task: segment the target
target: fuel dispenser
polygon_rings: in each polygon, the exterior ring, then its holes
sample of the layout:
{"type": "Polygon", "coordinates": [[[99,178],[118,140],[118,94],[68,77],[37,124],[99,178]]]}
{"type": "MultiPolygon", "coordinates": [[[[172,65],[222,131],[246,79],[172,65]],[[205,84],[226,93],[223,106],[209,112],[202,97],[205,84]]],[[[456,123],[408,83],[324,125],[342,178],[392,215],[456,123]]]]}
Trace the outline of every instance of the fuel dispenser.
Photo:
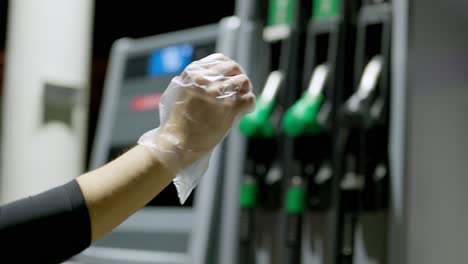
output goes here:
{"type": "MultiPolygon", "coordinates": [[[[272,122],[272,115],[278,99],[279,90],[284,80],[284,75],[279,71],[273,71],[269,75],[261,95],[258,97],[255,111],[242,119],[240,123],[240,131],[248,138],[247,159],[245,169],[245,175],[241,186],[240,201],[241,213],[240,228],[239,263],[254,263],[255,255],[255,248],[254,244],[255,238],[255,224],[254,213],[258,205],[259,195],[265,197],[266,193],[273,191],[265,189],[265,181],[267,174],[272,168],[272,164],[275,158],[277,145],[276,136],[276,128],[274,122],[272,122]]],[[[269,182],[270,188],[279,187],[280,182],[269,182]]],[[[265,198],[262,202],[265,204],[265,198]]]]}
{"type": "MultiPolygon", "coordinates": [[[[236,59],[240,61],[256,87],[262,89],[265,85],[252,79],[265,80],[268,74],[256,74],[254,70],[270,67],[270,72],[279,71],[282,77],[273,107],[265,110],[274,129],[272,144],[258,143],[259,137],[247,136],[236,129],[230,132],[225,175],[226,183],[224,191],[220,256],[218,263],[234,264],[240,256],[257,263],[435,263],[462,263],[466,258],[466,236],[458,235],[463,226],[459,220],[467,216],[459,197],[466,197],[461,180],[466,170],[463,130],[467,123],[462,110],[466,103],[466,74],[461,70],[445,70],[460,64],[467,53],[461,44],[467,40],[460,22],[464,20],[462,2],[416,1],[396,0],[333,0],[311,1],[313,14],[309,22],[304,57],[301,52],[297,61],[304,60],[304,68],[296,68],[296,75],[303,74],[296,86],[290,86],[291,75],[281,67],[273,68],[263,62],[265,49],[258,50],[252,43],[264,45],[259,38],[263,29],[255,16],[244,16],[248,10],[267,10],[258,8],[263,1],[237,0],[235,5],[254,8],[237,8],[236,13],[241,19],[236,59]],[[244,183],[241,205],[256,221],[241,232],[252,242],[248,257],[239,252],[239,227],[239,190],[241,177],[244,183]],[[282,237],[275,236],[266,258],[258,236],[260,227],[263,231],[263,239],[282,232],[282,237]],[[265,219],[267,197],[269,192],[282,205],[265,219]],[[272,176],[281,184],[280,193],[261,181],[272,176]],[[265,159],[255,158],[253,163],[246,156],[265,150],[265,159]],[[451,204],[435,211],[434,204],[451,204]],[[283,113],[279,128],[276,113],[283,113]],[[441,187],[443,195],[431,195],[441,187]],[[434,232],[441,224],[444,232],[434,232]],[[415,247],[429,250],[407,250],[415,247]],[[429,112],[433,118],[424,118],[429,112]],[[434,110],[434,103],[441,107],[434,110]],[[436,120],[444,125],[435,125],[436,120]]],[[[276,60],[283,61],[286,53],[273,44],[286,41],[270,41],[290,33],[288,25],[279,24],[264,31],[268,46],[274,50],[276,60]]],[[[289,10],[288,1],[274,1],[281,10],[289,10]]],[[[261,107],[263,92],[256,90],[261,107]]],[[[267,125],[259,127],[269,130],[267,125]]]]}
{"type": "MultiPolygon", "coordinates": [[[[288,215],[288,228],[286,248],[290,255],[288,263],[301,263],[302,220],[308,207],[312,213],[326,215],[326,222],[333,222],[330,212],[336,198],[334,190],[334,142],[337,106],[350,91],[345,84],[352,80],[352,64],[347,63],[353,60],[355,31],[352,20],[355,15],[358,5],[355,1],[325,0],[314,0],[312,15],[308,23],[307,31],[304,66],[302,70],[303,75],[301,87],[306,87],[300,93],[300,98],[285,112],[282,122],[282,127],[285,134],[293,140],[293,158],[298,167],[295,176],[290,179],[286,193],[286,211],[288,215]]],[[[321,257],[324,263],[328,258],[324,255],[332,256],[333,246],[323,242],[325,248],[321,257]]],[[[327,229],[323,226],[310,228],[327,229]]]]}
{"type": "MultiPolygon", "coordinates": [[[[256,109],[241,120],[239,126],[240,138],[231,136],[230,147],[239,152],[228,151],[228,159],[242,158],[240,170],[231,176],[241,178],[237,207],[228,210],[238,211],[234,222],[236,246],[230,245],[231,251],[223,250],[220,255],[221,260],[235,263],[300,263],[313,258],[321,263],[341,263],[339,257],[352,252],[344,250],[354,241],[354,221],[350,226],[345,218],[355,220],[361,208],[376,210],[385,207],[385,168],[386,156],[374,154],[382,151],[374,142],[373,136],[382,132],[380,123],[385,123],[385,111],[381,111],[383,121],[362,129],[354,124],[361,122],[347,107],[355,96],[361,75],[368,76],[366,66],[370,62],[371,72],[377,71],[374,65],[382,65],[378,74],[379,84],[375,86],[379,96],[372,99],[372,112],[385,109],[386,100],[381,83],[387,70],[384,61],[389,47],[367,39],[376,37],[373,29],[367,29],[369,24],[376,24],[375,10],[366,12],[371,5],[367,3],[361,9],[361,1],[319,0],[311,1],[273,1],[249,3],[258,13],[266,4],[268,13],[260,45],[266,44],[263,52],[269,54],[267,64],[263,59],[247,61],[247,69],[265,69],[269,72],[258,94],[256,109]],[[319,252],[305,252],[307,245],[317,242],[304,228],[324,230],[319,252]],[[367,164],[366,170],[374,170],[376,176],[360,177],[362,169],[361,164],[367,164]],[[326,226],[315,226],[310,220],[318,215],[326,226]],[[362,147],[364,137],[371,145],[362,147]],[[354,184],[359,187],[348,189],[343,187],[354,184]]],[[[244,49],[238,50],[250,55],[244,57],[260,57],[266,54],[256,54],[244,49]]],[[[382,29],[380,39],[384,44],[386,35],[382,29]]]]}
{"type": "MultiPolygon", "coordinates": [[[[391,5],[387,2],[365,1],[359,12],[357,27],[356,54],[354,68],[356,82],[354,91],[342,106],[339,114],[340,128],[338,141],[339,165],[339,186],[341,191],[338,215],[336,263],[354,263],[356,248],[355,241],[356,227],[359,221],[359,217],[362,213],[383,210],[388,207],[388,194],[389,168],[388,153],[390,80],[389,76],[391,25],[391,5]]],[[[385,232],[380,236],[385,239],[385,232]]]]}
{"type": "MultiPolygon", "coordinates": [[[[247,139],[247,154],[244,171],[244,178],[241,188],[240,199],[241,213],[239,245],[239,263],[255,263],[256,254],[255,235],[267,230],[255,230],[255,218],[259,208],[270,212],[279,212],[283,203],[281,195],[283,191],[284,182],[290,175],[292,142],[281,133],[280,122],[282,113],[286,107],[292,103],[298,84],[298,67],[300,63],[301,46],[303,35],[303,22],[306,15],[311,9],[306,7],[306,1],[294,0],[270,0],[268,4],[268,12],[266,26],[263,31],[263,39],[267,44],[270,53],[268,69],[270,71],[262,91],[257,100],[257,105],[254,112],[245,116],[240,123],[240,130],[247,139]]],[[[269,254],[273,262],[278,261],[277,241],[270,240],[269,254]]],[[[281,230],[268,230],[272,237],[281,237],[281,230]]],[[[281,222],[276,215],[274,221],[281,222]]]]}

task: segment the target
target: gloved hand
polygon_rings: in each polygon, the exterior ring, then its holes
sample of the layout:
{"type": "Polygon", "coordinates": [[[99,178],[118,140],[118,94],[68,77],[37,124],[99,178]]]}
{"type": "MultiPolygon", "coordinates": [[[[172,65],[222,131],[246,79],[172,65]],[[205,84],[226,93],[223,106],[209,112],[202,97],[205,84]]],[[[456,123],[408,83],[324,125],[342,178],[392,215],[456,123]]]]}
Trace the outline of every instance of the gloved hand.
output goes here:
{"type": "Polygon", "coordinates": [[[213,149],[226,135],[235,120],[254,109],[255,97],[251,91],[251,82],[238,64],[222,54],[216,53],[194,62],[187,66],[181,75],[173,78],[168,87],[161,97],[160,106],[160,127],[146,133],[139,139],[138,143],[148,147],[155,153],[156,157],[164,163],[176,176],[174,180],[181,203],[184,203],[193,189],[198,183],[201,176],[206,172],[210,156],[213,149]]]}

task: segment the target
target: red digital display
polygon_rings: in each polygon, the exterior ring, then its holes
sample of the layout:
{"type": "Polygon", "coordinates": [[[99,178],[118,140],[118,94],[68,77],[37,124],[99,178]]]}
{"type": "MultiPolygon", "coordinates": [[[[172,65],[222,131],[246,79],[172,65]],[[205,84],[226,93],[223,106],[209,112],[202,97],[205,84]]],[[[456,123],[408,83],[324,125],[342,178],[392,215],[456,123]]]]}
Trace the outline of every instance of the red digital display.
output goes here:
{"type": "Polygon", "coordinates": [[[140,112],[155,110],[159,110],[159,106],[160,98],[162,94],[158,93],[159,94],[149,94],[141,96],[137,96],[131,99],[131,108],[133,111],[140,112]]]}

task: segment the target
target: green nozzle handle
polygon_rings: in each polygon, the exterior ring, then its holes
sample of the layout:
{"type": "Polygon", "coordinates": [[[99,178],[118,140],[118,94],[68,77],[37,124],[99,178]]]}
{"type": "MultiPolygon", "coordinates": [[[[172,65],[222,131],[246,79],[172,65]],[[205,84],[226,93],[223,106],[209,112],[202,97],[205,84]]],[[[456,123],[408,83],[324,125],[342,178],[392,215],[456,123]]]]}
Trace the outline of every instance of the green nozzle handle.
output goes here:
{"type": "Polygon", "coordinates": [[[240,131],[247,137],[257,137],[270,138],[275,135],[275,129],[274,125],[270,121],[270,117],[274,109],[275,105],[275,99],[278,94],[278,90],[280,89],[283,78],[283,74],[279,71],[272,71],[269,75],[266,81],[262,94],[258,97],[255,110],[251,113],[244,116],[240,123],[240,131]]]}
{"type": "Polygon", "coordinates": [[[270,118],[271,114],[274,108],[275,103],[273,99],[269,101],[264,100],[260,97],[256,103],[256,107],[254,112],[248,114],[243,117],[240,122],[240,129],[241,133],[248,137],[260,137],[269,138],[274,136],[274,127],[272,123],[271,125],[270,118]]]}
{"type": "Polygon", "coordinates": [[[286,198],[286,209],[287,213],[292,214],[300,214],[304,212],[305,211],[306,203],[306,192],[304,188],[302,187],[296,186],[292,186],[287,189],[286,198]]]}
{"type": "Polygon", "coordinates": [[[282,121],[283,132],[290,137],[295,137],[303,135],[313,135],[318,133],[321,131],[321,127],[318,121],[318,116],[323,100],[323,91],[324,91],[328,74],[328,67],[326,63],[316,66],[311,77],[308,89],[303,93],[302,97],[287,110],[282,121]]]}
{"type": "Polygon", "coordinates": [[[244,209],[248,209],[255,208],[257,205],[258,187],[255,181],[246,180],[246,181],[242,183],[240,193],[240,207],[244,209]]]}
{"type": "Polygon", "coordinates": [[[282,122],[283,131],[287,135],[291,137],[295,137],[303,135],[313,135],[318,133],[321,131],[321,127],[318,121],[317,117],[321,107],[323,100],[323,96],[320,94],[314,96],[310,94],[306,91],[301,98],[288,109],[284,115],[282,122]]]}

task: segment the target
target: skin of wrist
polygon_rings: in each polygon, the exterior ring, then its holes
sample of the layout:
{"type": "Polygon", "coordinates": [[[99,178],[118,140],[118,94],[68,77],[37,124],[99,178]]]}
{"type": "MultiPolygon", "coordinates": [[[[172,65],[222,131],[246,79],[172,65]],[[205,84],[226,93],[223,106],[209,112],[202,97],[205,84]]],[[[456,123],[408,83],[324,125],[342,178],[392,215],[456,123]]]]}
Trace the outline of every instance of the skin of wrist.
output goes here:
{"type": "Polygon", "coordinates": [[[173,176],[174,178],[178,171],[173,168],[173,166],[169,166],[169,162],[165,155],[163,155],[153,149],[146,146],[140,145],[138,147],[142,148],[144,151],[147,157],[155,167],[161,167],[172,174],[172,178],[173,176]]]}
{"type": "Polygon", "coordinates": [[[153,156],[160,162],[164,163],[165,166],[175,175],[181,170],[189,166],[207,152],[205,151],[197,151],[188,149],[184,143],[183,138],[180,134],[161,128],[159,132],[153,140],[154,144],[156,147],[155,149],[151,149],[153,156]]]}

